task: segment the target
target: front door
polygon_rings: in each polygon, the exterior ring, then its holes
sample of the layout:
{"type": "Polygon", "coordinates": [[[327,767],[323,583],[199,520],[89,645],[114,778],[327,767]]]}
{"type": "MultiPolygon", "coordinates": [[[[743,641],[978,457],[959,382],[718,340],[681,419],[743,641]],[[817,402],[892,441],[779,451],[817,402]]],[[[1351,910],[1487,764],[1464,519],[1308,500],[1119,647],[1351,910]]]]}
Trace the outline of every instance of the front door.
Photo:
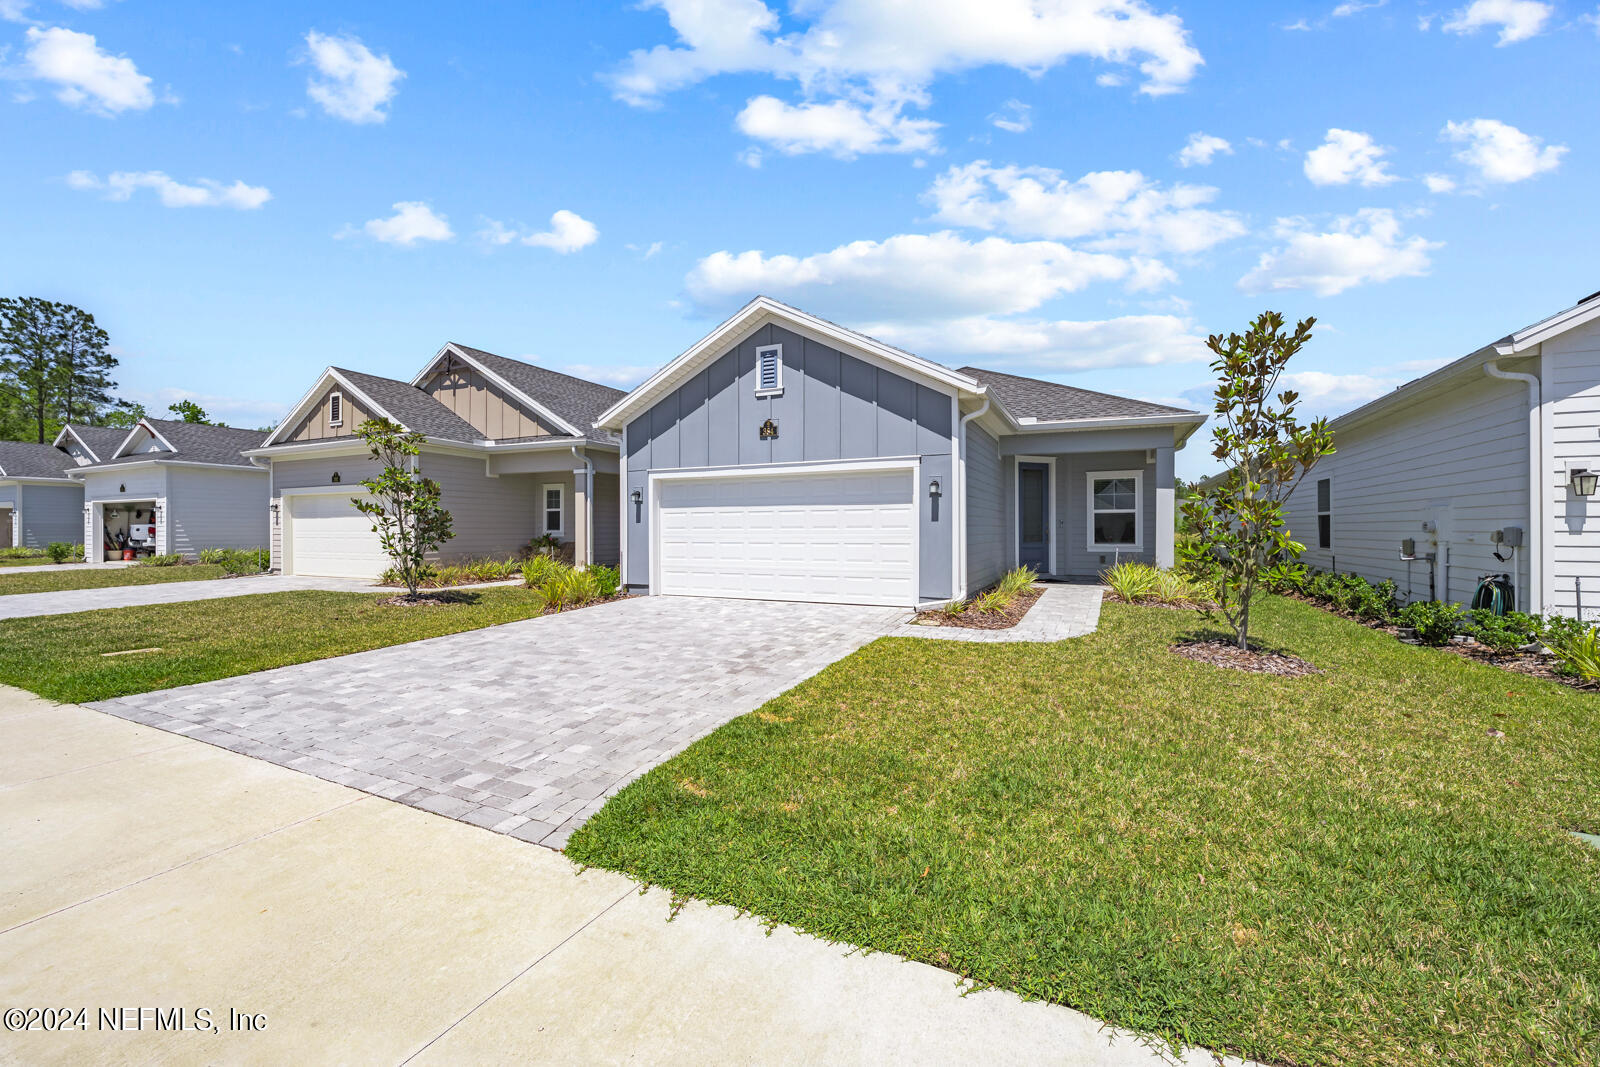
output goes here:
{"type": "Polygon", "coordinates": [[[1049,563],[1049,505],[1048,464],[1023,462],[1018,465],[1018,503],[1019,565],[1029,567],[1042,574],[1050,573],[1052,569],[1049,563]]]}

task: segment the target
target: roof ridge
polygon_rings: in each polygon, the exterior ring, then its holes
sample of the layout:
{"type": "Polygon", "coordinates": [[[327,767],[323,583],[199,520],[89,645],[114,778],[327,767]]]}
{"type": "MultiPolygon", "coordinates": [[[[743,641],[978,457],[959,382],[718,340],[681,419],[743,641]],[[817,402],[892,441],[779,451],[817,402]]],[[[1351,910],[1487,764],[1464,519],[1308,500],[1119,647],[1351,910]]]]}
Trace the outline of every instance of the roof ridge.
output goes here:
{"type": "Polygon", "coordinates": [[[485,356],[513,363],[588,386],[624,395],[627,391],[569,373],[552,369],[546,366],[521,359],[506,356],[457,342],[452,341],[448,344],[480,356],[485,356]]]}
{"type": "Polygon", "coordinates": [[[1183,408],[1113,393],[1033,377],[969,365],[956,369],[960,373],[988,374],[1020,381],[1045,385],[1055,388],[1066,389],[1082,394],[1114,400],[1136,403],[1174,413],[1191,414],[1200,414],[1196,409],[1183,408]]]}

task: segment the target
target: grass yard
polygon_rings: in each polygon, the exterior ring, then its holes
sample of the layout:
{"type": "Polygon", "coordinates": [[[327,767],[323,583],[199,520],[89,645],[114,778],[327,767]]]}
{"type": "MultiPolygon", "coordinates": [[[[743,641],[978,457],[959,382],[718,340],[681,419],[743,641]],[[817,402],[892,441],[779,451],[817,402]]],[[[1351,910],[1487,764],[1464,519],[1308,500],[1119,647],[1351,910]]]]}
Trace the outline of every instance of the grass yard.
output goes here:
{"type": "Polygon", "coordinates": [[[1298,679],[1243,674],[1169,655],[1172,639],[1202,625],[1191,612],[1107,604],[1096,635],[1052,645],[968,645],[910,639],[882,639],[697,744],[629,786],[571,839],[570,857],[871,949],[891,951],[1148,1033],[1283,1064],[1576,1064],[1600,1061],[1600,852],[1566,831],[1600,831],[1600,697],[1415,646],[1296,602],[1270,599],[1259,609],[1259,636],[1328,672],[1298,679]]]}
{"type": "Polygon", "coordinates": [[[380,596],[352,593],[296,591],[0,621],[0,683],[17,686],[58,701],[80,703],[189,684],[459,632],[537,616],[543,607],[532,593],[522,588],[496,588],[470,594],[472,602],[438,606],[400,607],[379,605],[380,596]],[[162,650],[107,657],[101,653],[147,648],[162,650]]]}
{"type": "Polygon", "coordinates": [[[0,596],[6,595],[191,581],[221,578],[225,573],[221,566],[206,564],[157,567],[136,566],[123,568],[78,568],[11,574],[0,573],[0,596]]]}

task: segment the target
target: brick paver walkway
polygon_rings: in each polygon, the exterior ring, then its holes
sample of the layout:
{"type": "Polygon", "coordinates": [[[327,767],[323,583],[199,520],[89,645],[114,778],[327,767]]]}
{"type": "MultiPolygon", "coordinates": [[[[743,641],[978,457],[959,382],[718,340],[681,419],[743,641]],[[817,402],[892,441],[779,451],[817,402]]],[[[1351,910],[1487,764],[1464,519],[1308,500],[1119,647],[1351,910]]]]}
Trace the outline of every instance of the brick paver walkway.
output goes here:
{"type": "Polygon", "coordinates": [[[904,621],[906,613],[898,609],[653,596],[212,682],[97,703],[96,708],[556,849],[617,790],[725,722],[751,710],[904,621]]]}

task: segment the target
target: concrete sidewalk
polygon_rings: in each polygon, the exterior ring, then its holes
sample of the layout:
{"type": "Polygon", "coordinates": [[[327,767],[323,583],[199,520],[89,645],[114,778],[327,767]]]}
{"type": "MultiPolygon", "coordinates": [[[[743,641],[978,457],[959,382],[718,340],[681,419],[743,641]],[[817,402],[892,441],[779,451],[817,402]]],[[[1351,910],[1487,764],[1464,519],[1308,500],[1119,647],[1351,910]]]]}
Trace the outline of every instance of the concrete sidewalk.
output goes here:
{"type": "Polygon", "coordinates": [[[74,570],[103,570],[127,568],[136,565],[131,561],[101,561],[103,562],[54,564],[50,563],[0,567],[0,576],[11,574],[74,570]]]}
{"type": "MultiPolygon", "coordinates": [[[[107,608],[173,603],[298,590],[319,590],[378,593],[382,591],[369,581],[347,579],[304,577],[265,574],[233,578],[167,582],[147,585],[114,586],[49,592],[0,595],[0,619],[20,618],[72,613],[107,608]]],[[[3,577],[0,577],[0,594],[3,594],[3,577]]]]}
{"type": "MultiPolygon", "coordinates": [[[[195,741],[91,711],[0,688],[0,840],[7,842],[7,862],[0,864],[0,1007],[85,1008],[84,1030],[0,1032],[0,1061],[20,1063],[172,1062],[447,1063],[469,1062],[1020,1063],[1139,1065],[1167,1062],[1132,1035],[1104,1029],[1080,1013],[994,991],[963,997],[953,974],[885,954],[865,955],[719,908],[692,903],[670,922],[670,896],[606,871],[580,871],[557,853],[195,741]],[[160,1029],[151,1010],[180,1009],[191,1030],[160,1029]],[[143,1029],[112,1031],[107,1019],[136,1023],[143,1008],[143,1029]]],[[[1196,1050],[1183,1062],[1210,1065],[1214,1057],[1196,1050]]]]}

